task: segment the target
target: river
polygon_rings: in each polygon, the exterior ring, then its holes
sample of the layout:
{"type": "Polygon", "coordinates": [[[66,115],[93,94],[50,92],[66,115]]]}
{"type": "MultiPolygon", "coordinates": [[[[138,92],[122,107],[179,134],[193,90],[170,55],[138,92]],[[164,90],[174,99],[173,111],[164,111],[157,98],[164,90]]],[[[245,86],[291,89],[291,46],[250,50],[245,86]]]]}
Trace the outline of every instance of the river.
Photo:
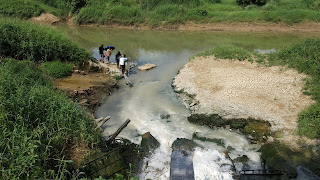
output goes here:
{"type": "MultiPolygon", "coordinates": [[[[211,129],[207,127],[194,125],[188,122],[187,118],[190,112],[177,97],[171,86],[172,80],[178,72],[188,61],[190,57],[204,50],[223,45],[233,45],[260,52],[267,52],[274,51],[287,44],[293,43],[308,37],[317,36],[313,34],[263,32],[248,32],[244,33],[203,31],[204,32],[178,31],[159,31],[116,29],[101,27],[72,27],[62,26],[57,28],[75,41],[91,51],[95,57],[99,60],[98,47],[102,44],[115,46],[117,51],[125,54],[139,65],[148,63],[157,64],[156,68],[144,72],[133,69],[129,77],[134,84],[132,88],[127,86],[123,80],[119,80],[119,89],[103,101],[100,107],[95,110],[95,117],[109,116],[112,118],[103,127],[103,135],[107,137],[112,133],[127,119],[131,120],[130,124],[120,133],[119,137],[128,139],[134,143],[140,144],[142,134],[149,132],[162,144],[151,157],[145,159],[143,169],[138,175],[140,179],[169,179],[170,173],[170,166],[171,144],[178,138],[184,138],[191,139],[195,133],[200,137],[204,137],[222,142],[193,140],[200,146],[195,149],[193,156],[195,179],[233,179],[232,162],[224,156],[224,152],[228,150],[231,160],[246,155],[249,159],[247,163],[235,162],[237,172],[244,169],[261,169],[259,144],[250,144],[244,135],[227,129],[211,129]],[[169,119],[161,119],[160,115],[170,114],[169,119]]],[[[115,52],[110,59],[114,61],[115,52]]]]}

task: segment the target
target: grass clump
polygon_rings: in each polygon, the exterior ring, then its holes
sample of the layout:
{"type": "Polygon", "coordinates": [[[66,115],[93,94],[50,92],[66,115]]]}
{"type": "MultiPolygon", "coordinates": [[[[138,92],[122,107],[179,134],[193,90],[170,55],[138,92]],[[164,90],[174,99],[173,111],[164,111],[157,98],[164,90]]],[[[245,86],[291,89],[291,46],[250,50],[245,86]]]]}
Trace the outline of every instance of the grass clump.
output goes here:
{"type": "Polygon", "coordinates": [[[213,55],[218,58],[225,59],[234,59],[242,61],[251,57],[251,53],[248,51],[242,48],[233,46],[221,46],[211,49],[205,51],[196,55],[197,56],[209,56],[213,55]]]}
{"type": "Polygon", "coordinates": [[[312,77],[306,81],[305,88],[305,94],[313,96],[311,97],[317,102],[306,110],[300,113],[299,118],[298,131],[300,135],[304,135],[311,138],[320,138],[320,51],[319,53],[320,45],[320,38],[315,38],[311,39],[307,39],[301,42],[282,49],[278,52],[274,53],[270,55],[269,60],[270,65],[285,65],[292,68],[296,68],[299,72],[307,74],[312,77]]]}
{"type": "Polygon", "coordinates": [[[73,68],[73,64],[71,63],[63,63],[59,61],[54,61],[52,62],[46,62],[41,64],[41,68],[43,72],[52,77],[57,78],[61,78],[70,76],[72,73],[73,68]]]}
{"type": "Polygon", "coordinates": [[[0,66],[0,166],[1,168],[0,179],[70,179],[74,169],[71,159],[73,159],[71,151],[80,144],[89,149],[100,142],[100,136],[96,131],[92,119],[88,118],[84,111],[71,101],[62,93],[52,87],[50,80],[43,76],[42,72],[37,68],[33,62],[27,61],[18,61],[10,59],[2,59],[0,66]]]}
{"type": "Polygon", "coordinates": [[[62,62],[72,62],[76,64],[80,64],[91,57],[88,51],[80,47],[76,44],[55,30],[51,28],[38,25],[14,19],[0,18],[0,45],[1,47],[0,52],[0,56],[5,57],[9,57],[20,60],[27,59],[33,61],[37,63],[49,61],[53,61],[58,60],[62,62]]]}

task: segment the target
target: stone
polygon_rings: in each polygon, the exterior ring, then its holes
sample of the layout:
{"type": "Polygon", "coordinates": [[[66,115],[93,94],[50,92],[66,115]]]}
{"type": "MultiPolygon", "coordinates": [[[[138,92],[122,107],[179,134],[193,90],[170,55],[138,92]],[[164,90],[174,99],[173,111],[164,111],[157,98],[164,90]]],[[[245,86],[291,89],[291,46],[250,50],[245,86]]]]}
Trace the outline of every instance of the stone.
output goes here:
{"type": "Polygon", "coordinates": [[[168,114],[161,114],[160,117],[162,119],[169,119],[170,117],[170,115],[168,114]]]}
{"type": "Polygon", "coordinates": [[[150,132],[147,132],[142,135],[141,145],[140,145],[143,156],[147,156],[151,154],[154,150],[160,146],[160,143],[152,136],[150,132]]]}
{"type": "Polygon", "coordinates": [[[144,64],[146,65],[139,66],[138,69],[141,70],[149,70],[156,67],[156,65],[154,64],[144,64]]]}

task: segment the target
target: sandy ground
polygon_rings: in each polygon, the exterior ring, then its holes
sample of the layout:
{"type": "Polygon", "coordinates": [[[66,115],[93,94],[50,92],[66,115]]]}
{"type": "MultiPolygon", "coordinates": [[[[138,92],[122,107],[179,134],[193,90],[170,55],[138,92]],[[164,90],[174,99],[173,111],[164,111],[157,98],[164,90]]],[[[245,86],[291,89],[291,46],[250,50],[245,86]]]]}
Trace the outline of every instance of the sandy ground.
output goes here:
{"type": "Polygon", "coordinates": [[[195,109],[195,113],[216,113],[226,118],[243,117],[245,118],[250,117],[266,120],[271,123],[273,131],[283,130],[294,131],[297,127],[298,113],[310,106],[314,101],[308,96],[302,94],[303,80],[306,76],[292,69],[284,69],[280,67],[263,67],[247,61],[240,61],[220,60],[213,57],[199,57],[185,65],[175,79],[173,83],[177,91],[182,90],[186,93],[196,95],[194,99],[198,104],[195,109]]]}

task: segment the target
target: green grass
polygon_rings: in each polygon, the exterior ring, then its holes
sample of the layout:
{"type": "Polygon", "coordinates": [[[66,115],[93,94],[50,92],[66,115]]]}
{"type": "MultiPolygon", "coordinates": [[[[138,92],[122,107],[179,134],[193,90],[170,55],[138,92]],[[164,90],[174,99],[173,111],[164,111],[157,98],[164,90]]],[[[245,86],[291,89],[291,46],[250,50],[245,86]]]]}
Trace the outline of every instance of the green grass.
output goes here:
{"type": "Polygon", "coordinates": [[[0,179],[63,179],[70,178],[73,170],[69,152],[76,144],[82,144],[88,148],[100,142],[100,135],[95,131],[92,119],[88,118],[84,111],[71,101],[62,93],[52,87],[50,80],[46,78],[33,62],[27,61],[18,61],[9,59],[2,59],[0,66],[0,166],[1,168],[0,179]]]}
{"type": "Polygon", "coordinates": [[[81,24],[112,24],[133,25],[146,24],[150,26],[168,26],[179,24],[183,24],[188,21],[200,22],[204,23],[211,22],[271,22],[291,24],[302,22],[320,22],[320,4],[319,0],[269,0],[265,6],[250,5],[245,7],[237,5],[236,0],[142,0],[138,1],[132,0],[112,0],[108,1],[98,0],[48,0],[9,0],[11,1],[0,0],[0,15],[13,17],[17,17],[26,19],[32,17],[37,16],[44,12],[48,12],[61,17],[66,17],[71,13],[75,18],[76,23],[81,24]],[[197,13],[200,11],[205,11],[205,14],[197,13]]]}
{"type": "Polygon", "coordinates": [[[19,20],[3,18],[0,18],[0,47],[1,45],[0,54],[1,57],[8,57],[20,60],[27,59],[38,63],[42,62],[51,61],[72,62],[79,65],[86,60],[90,59],[90,53],[73,42],[55,30],[51,28],[38,25],[19,20]]]}
{"type": "Polygon", "coordinates": [[[104,24],[109,24],[114,23],[131,25],[144,23],[150,26],[162,26],[182,24],[188,21],[200,22],[204,23],[209,22],[270,22],[290,24],[302,22],[320,22],[320,17],[319,6],[317,0],[271,0],[264,6],[250,5],[244,8],[236,4],[236,0],[222,0],[217,2],[208,0],[179,1],[167,0],[162,1],[158,0],[143,0],[135,2],[131,0],[124,4],[123,1],[118,0],[113,2],[107,1],[97,1],[100,3],[94,3],[90,1],[87,6],[81,9],[79,14],[75,15],[79,24],[93,23],[104,24]],[[202,15],[198,13],[199,10],[206,11],[207,15],[202,15]],[[130,17],[126,15],[130,13],[130,17]]]}
{"type": "Polygon", "coordinates": [[[225,59],[229,59],[240,60],[240,61],[251,58],[251,53],[248,51],[242,48],[233,46],[218,46],[218,47],[204,51],[204,52],[198,54],[191,58],[192,59],[197,56],[209,56],[213,55],[218,58],[225,59]]]}
{"type": "Polygon", "coordinates": [[[9,0],[11,1],[5,0],[0,0],[0,14],[6,16],[13,17],[17,17],[21,18],[26,19],[36,16],[39,16],[42,12],[43,14],[44,10],[39,3],[34,1],[18,0],[9,0]]]}
{"type": "Polygon", "coordinates": [[[44,73],[52,77],[57,78],[62,78],[70,76],[72,74],[73,66],[75,66],[71,63],[63,63],[59,61],[54,61],[52,62],[46,62],[41,64],[41,68],[44,73]]]}

